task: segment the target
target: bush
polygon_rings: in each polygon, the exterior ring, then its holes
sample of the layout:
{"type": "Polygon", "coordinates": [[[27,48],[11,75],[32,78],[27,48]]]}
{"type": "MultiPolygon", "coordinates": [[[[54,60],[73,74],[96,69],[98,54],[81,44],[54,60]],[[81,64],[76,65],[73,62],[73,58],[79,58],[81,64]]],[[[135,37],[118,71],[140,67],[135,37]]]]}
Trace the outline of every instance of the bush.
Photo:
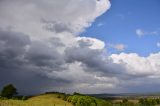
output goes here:
{"type": "Polygon", "coordinates": [[[68,95],[65,94],[62,99],[65,101],[67,101],[68,95]]]}
{"type": "Polygon", "coordinates": [[[79,97],[80,96],[76,95],[72,97],[71,103],[74,105],[76,105],[77,102],[79,97]]]}
{"type": "Polygon", "coordinates": [[[73,105],[74,106],[112,106],[111,103],[108,102],[104,100],[95,98],[95,97],[88,96],[82,95],[72,95],[74,96],[69,96],[67,100],[67,101],[72,103],[73,105]]]}
{"type": "Polygon", "coordinates": [[[72,96],[69,96],[67,99],[68,102],[71,102],[72,98],[72,96]]]}
{"type": "Polygon", "coordinates": [[[61,98],[60,94],[59,96],[58,94],[57,98],[61,98]]]}
{"type": "Polygon", "coordinates": [[[23,96],[22,99],[23,100],[27,100],[29,98],[27,96],[23,96]]]}
{"type": "Polygon", "coordinates": [[[90,106],[90,102],[89,104],[84,97],[80,97],[77,102],[76,106],[90,106]]]}
{"type": "Polygon", "coordinates": [[[144,106],[146,105],[147,106],[154,106],[158,104],[160,104],[160,99],[159,99],[145,98],[146,99],[141,98],[139,101],[140,104],[144,106]]]}
{"type": "Polygon", "coordinates": [[[0,100],[6,100],[9,99],[5,97],[1,97],[0,95],[0,100]]]}

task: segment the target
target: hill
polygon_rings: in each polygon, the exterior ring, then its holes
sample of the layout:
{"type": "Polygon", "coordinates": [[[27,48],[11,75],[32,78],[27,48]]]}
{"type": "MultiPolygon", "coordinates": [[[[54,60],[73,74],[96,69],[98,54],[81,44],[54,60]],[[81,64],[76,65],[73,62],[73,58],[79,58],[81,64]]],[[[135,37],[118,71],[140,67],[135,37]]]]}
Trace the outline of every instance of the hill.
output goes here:
{"type": "Polygon", "coordinates": [[[68,95],[64,93],[54,92],[47,92],[47,93],[35,96],[30,97],[26,100],[21,99],[21,100],[16,100],[18,99],[20,98],[16,98],[2,100],[3,98],[0,99],[0,106],[111,106],[111,102],[109,102],[105,100],[97,98],[90,96],[85,95],[77,93],[75,93],[72,95],[68,95]],[[17,99],[15,100],[13,99],[17,99]]]}
{"type": "Polygon", "coordinates": [[[29,99],[24,101],[22,100],[10,100],[12,99],[6,100],[0,100],[0,106],[74,106],[70,103],[67,103],[69,102],[63,100],[64,96],[63,94],[44,94],[36,96],[29,98],[29,99]]]}

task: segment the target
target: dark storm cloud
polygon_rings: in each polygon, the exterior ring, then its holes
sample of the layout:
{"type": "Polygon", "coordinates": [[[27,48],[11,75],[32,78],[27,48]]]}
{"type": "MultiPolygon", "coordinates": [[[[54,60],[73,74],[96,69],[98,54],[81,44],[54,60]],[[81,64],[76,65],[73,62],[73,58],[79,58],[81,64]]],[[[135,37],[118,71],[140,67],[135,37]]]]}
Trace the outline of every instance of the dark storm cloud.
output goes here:
{"type": "Polygon", "coordinates": [[[0,29],[0,57],[1,67],[16,66],[18,66],[18,62],[20,65],[23,60],[23,57],[25,53],[27,45],[31,44],[30,43],[30,40],[28,36],[21,33],[14,32],[10,31],[4,31],[0,29]]]}
{"type": "MultiPolygon", "coordinates": [[[[15,66],[11,64],[15,64],[19,63],[24,64],[40,67],[48,67],[52,68],[54,71],[58,66],[58,70],[62,64],[63,66],[64,62],[63,55],[57,52],[56,48],[54,48],[56,45],[57,43],[57,46],[62,46],[60,42],[58,44],[58,38],[57,41],[51,42],[53,44],[54,42],[54,46],[49,46],[46,44],[42,42],[38,41],[31,41],[29,37],[30,36],[24,35],[26,34],[11,31],[7,30],[0,30],[0,55],[1,65],[4,64],[12,66],[15,66]],[[10,64],[8,63],[12,63],[10,64]]],[[[53,41],[53,38],[50,40],[53,41]]]]}
{"type": "Polygon", "coordinates": [[[47,74],[51,71],[60,71],[61,67],[62,66],[64,62],[62,56],[56,52],[53,48],[50,48],[44,44],[39,42],[31,42],[31,41],[28,36],[22,33],[15,32],[7,30],[0,30],[0,80],[0,84],[1,88],[4,84],[11,83],[16,84],[20,91],[25,91],[25,93],[33,93],[44,92],[40,90],[48,89],[53,86],[53,85],[58,87],[58,86],[62,84],[65,85],[64,83],[70,83],[69,81],[62,79],[54,77],[48,77],[47,74]]]}
{"type": "Polygon", "coordinates": [[[47,45],[41,42],[32,42],[32,43],[26,55],[25,56],[25,57],[30,63],[40,67],[47,67],[52,69],[53,70],[58,70],[62,69],[59,67],[64,64],[64,62],[63,55],[59,54],[56,50],[55,48],[51,47],[50,47],[47,45]]]}
{"type": "Polygon", "coordinates": [[[19,93],[22,94],[34,94],[44,92],[51,89],[52,90],[58,90],[59,88],[59,86],[65,86],[65,84],[69,84],[70,83],[69,81],[58,78],[49,78],[44,75],[40,74],[39,74],[36,72],[33,71],[38,71],[40,70],[36,70],[32,71],[28,69],[22,68],[24,67],[20,68],[20,67],[15,69],[13,68],[4,68],[6,69],[2,68],[0,70],[1,70],[0,73],[1,71],[0,78],[1,82],[0,83],[0,87],[4,86],[5,85],[10,83],[14,84],[17,88],[19,93]]]}

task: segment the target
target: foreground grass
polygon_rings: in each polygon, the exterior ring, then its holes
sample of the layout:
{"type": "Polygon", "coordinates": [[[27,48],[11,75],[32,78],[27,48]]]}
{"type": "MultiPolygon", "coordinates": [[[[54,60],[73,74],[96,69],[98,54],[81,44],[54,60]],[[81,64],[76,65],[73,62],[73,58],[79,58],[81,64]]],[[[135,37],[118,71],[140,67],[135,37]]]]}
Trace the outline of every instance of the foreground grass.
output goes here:
{"type": "Polygon", "coordinates": [[[44,94],[46,95],[41,95],[33,97],[25,101],[19,100],[0,100],[0,106],[72,106],[72,104],[67,102],[63,100],[61,99],[63,98],[58,98],[58,96],[62,96],[61,97],[64,95],[52,94],[44,94]]]}

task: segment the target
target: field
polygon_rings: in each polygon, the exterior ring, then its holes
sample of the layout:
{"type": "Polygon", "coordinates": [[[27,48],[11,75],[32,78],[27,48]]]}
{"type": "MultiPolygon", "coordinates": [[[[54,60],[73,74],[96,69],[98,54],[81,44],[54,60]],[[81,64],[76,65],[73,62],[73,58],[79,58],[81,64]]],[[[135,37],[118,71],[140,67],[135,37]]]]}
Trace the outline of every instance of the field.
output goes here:
{"type": "MultiPolygon", "coordinates": [[[[65,101],[58,97],[60,95],[56,94],[43,94],[45,95],[41,95],[33,97],[32,97],[29,99],[24,101],[20,100],[0,100],[0,106],[71,106],[73,105],[65,101]]],[[[62,94],[61,97],[63,96],[62,94]]]]}
{"type": "MultiPolygon", "coordinates": [[[[118,99],[116,100],[111,101],[114,103],[123,102],[123,99],[118,99]]],[[[130,102],[135,103],[135,104],[139,102],[138,98],[137,100],[135,100],[129,99],[128,102],[130,102]]]]}

